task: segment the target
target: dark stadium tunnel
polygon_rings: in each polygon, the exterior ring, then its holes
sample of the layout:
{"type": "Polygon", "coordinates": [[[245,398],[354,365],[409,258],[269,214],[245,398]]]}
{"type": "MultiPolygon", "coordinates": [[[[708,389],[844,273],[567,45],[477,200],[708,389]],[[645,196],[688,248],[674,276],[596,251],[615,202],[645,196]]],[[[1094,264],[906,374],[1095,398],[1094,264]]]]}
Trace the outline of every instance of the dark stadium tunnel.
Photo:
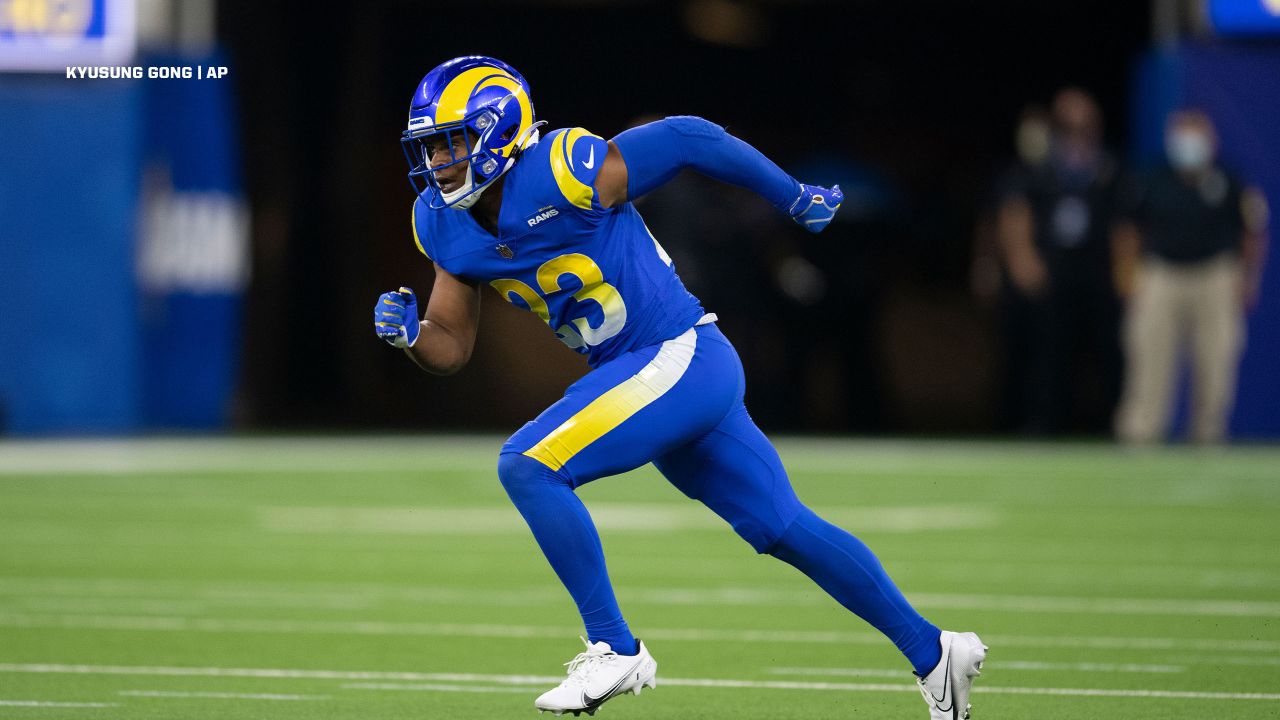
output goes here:
{"type": "MultiPolygon", "coordinates": [[[[406,232],[410,195],[398,139],[411,91],[426,69],[451,56],[485,51],[511,62],[531,81],[538,114],[553,127],[579,125],[611,137],[639,114],[695,114],[721,123],[788,167],[814,154],[844,155],[882,174],[905,198],[900,221],[877,256],[882,285],[925,297],[961,297],[965,290],[971,233],[984,183],[1011,151],[1011,127],[1027,99],[1045,100],[1064,83],[1081,84],[1096,93],[1106,111],[1109,138],[1124,139],[1128,85],[1126,69],[1148,40],[1148,9],[1144,3],[1083,2],[1077,3],[761,3],[755,6],[770,28],[753,48],[712,44],[686,30],[686,4],[578,3],[503,3],[468,5],[468,12],[493,12],[485,35],[440,29],[448,9],[415,2],[369,2],[300,13],[295,5],[228,0],[219,5],[219,29],[236,68],[249,194],[254,213],[255,255],[240,422],[246,425],[386,425],[385,403],[404,387],[431,399],[403,405],[394,424],[459,428],[513,427],[556,398],[562,385],[586,368],[547,341],[529,359],[546,379],[514,399],[502,390],[520,374],[480,346],[477,365],[447,381],[426,377],[377,346],[362,326],[369,293],[389,282],[424,285],[431,281],[406,232]],[[276,316],[293,297],[306,297],[309,309],[287,347],[260,318],[276,316]],[[376,372],[392,378],[371,390],[366,380],[376,372]],[[1108,43],[1090,40],[1105,26],[1108,43]]],[[[942,408],[924,424],[908,410],[851,425],[871,431],[972,429],[973,417],[990,417],[988,403],[976,392],[942,408]]],[[[486,321],[499,322],[504,333],[515,324],[496,303],[486,303],[486,321]]],[[[762,409],[765,426],[786,427],[803,421],[762,409]]],[[[765,373],[765,360],[744,349],[748,373],[765,373]]],[[[736,307],[716,307],[731,326],[736,307]]],[[[989,334],[992,329],[976,321],[974,332],[989,334]]]]}

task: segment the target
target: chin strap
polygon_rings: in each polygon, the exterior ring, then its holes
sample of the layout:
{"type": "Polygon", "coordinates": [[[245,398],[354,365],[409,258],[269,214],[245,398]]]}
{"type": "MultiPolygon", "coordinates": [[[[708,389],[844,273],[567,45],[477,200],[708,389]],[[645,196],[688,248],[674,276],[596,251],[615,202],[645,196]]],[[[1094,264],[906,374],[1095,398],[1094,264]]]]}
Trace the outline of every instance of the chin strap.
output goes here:
{"type": "Polygon", "coordinates": [[[469,161],[467,165],[466,178],[462,185],[457,189],[448,193],[441,192],[441,197],[448,206],[460,210],[465,210],[472,206],[478,199],[484,188],[475,188],[473,170],[469,161]]]}

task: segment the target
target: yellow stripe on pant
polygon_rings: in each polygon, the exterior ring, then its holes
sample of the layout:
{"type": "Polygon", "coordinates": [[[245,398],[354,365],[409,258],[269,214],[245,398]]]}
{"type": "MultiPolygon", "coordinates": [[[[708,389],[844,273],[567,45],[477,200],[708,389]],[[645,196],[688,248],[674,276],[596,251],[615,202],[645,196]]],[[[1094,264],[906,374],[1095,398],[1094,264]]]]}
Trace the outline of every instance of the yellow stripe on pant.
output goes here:
{"type": "Polygon", "coordinates": [[[696,330],[690,329],[678,337],[663,343],[655,357],[638,372],[599,396],[556,428],[523,454],[537,460],[553,470],[559,470],[579,452],[614,429],[645,407],[658,399],[675,385],[687,370],[696,350],[696,330]]]}

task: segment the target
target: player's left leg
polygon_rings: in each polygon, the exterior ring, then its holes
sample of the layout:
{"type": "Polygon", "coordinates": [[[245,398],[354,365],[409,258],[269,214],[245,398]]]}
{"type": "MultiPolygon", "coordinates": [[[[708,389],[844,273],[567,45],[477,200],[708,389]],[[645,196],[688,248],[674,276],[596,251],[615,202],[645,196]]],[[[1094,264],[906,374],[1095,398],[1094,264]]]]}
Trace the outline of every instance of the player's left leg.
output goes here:
{"type": "Polygon", "coordinates": [[[498,469],[503,486],[529,526],[548,561],[577,604],[590,640],[587,650],[573,660],[567,680],[538,698],[535,707],[554,712],[591,713],[612,696],[653,686],[657,663],[633,636],[619,608],[607,573],[601,543],[588,511],[574,492],[576,487],[596,479],[630,470],[710,429],[722,418],[738,397],[738,377],[720,371],[722,350],[701,340],[710,331],[699,327],[663,343],[632,352],[603,364],[573,385],[562,399],[510,438],[503,448],[498,469]]]}
{"type": "Polygon", "coordinates": [[[553,568],[577,604],[591,643],[603,641],[623,654],[634,654],[635,642],[614,598],[599,538],[589,513],[573,490],[587,482],[632,470],[713,427],[735,402],[738,380],[717,372],[715,353],[708,353],[699,337],[708,331],[699,327],[665,342],[625,354],[598,367],[569,387],[564,397],[514,434],[503,446],[498,467],[499,478],[553,568]]]}
{"type": "MultiPolygon", "coordinates": [[[[921,680],[922,693],[931,693],[930,709],[934,717],[966,717],[968,689],[985,655],[985,648],[975,635],[941,632],[912,607],[868,547],[851,534],[823,520],[798,500],[775,449],[751,419],[739,396],[737,404],[709,433],[654,460],[657,467],[683,493],[706,504],[759,552],[770,554],[797,568],[848,609],[885,634],[906,657],[921,680]]],[[[718,340],[728,346],[722,335],[718,340]]]]}

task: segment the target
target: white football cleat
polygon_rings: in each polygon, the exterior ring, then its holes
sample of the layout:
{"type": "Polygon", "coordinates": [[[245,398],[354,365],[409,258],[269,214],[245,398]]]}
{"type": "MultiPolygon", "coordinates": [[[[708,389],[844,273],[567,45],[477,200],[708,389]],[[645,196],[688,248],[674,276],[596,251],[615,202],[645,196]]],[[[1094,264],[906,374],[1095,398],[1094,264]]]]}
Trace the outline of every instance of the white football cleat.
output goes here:
{"type": "Polygon", "coordinates": [[[940,641],[942,653],[938,665],[925,677],[917,679],[920,691],[930,709],[930,720],[968,720],[970,707],[969,697],[974,678],[980,675],[988,648],[975,633],[956,633],[942,630],[940,641]]]}
{"type": "Polygon", "coordinates": [[[535,707],[541,712],[550,712],[558,716],[567,712],[577,716],[584,712],[592,716],[602,704],[616,696],[633,692],[638,696],[644,687],[655,688],[657,664],[642,642],[637,639],[638,653],[634,656],[619,655],[605,642],[589,643],[584,639],[587,649],[568,663],[568,676],[560,685],[536,698],[535,707]]]}

